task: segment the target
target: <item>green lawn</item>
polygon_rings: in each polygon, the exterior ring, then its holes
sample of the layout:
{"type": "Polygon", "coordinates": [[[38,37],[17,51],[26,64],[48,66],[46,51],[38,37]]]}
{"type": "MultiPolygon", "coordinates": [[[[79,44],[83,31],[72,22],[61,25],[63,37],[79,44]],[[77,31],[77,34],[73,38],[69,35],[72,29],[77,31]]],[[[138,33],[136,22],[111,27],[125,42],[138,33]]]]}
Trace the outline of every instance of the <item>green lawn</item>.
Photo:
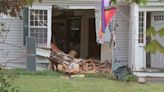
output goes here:
{"type": "Polygon", "coordinates": [[[119,81],[116,81],[99,78],[88,78],[86,77],[82,78],[66,79],[62,77],[58,76],[53,76],[35,75],[19,75],[17,79],[16,80],[16,85],[20,86],[21,91],[19,92],[164,92],[164,84],[155,84],[150,83],[144,84],[132,83],[128,83],[126,84],[119,81]]]}

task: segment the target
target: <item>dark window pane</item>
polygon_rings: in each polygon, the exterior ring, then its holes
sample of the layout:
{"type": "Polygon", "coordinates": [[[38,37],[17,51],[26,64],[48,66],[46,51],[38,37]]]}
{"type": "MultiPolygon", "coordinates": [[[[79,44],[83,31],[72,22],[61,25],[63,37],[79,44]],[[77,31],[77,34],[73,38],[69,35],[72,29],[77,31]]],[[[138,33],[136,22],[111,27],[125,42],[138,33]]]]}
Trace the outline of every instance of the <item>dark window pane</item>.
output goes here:
{"type": "Polygon", "coordinates": [[[42,15],[43,14],[43,10],[40,10],[39,13],[40,14],[42,15]]]}
{"type": "Polygon", "coordinates": [[[47,16],[44,16],[44,20],[47,20],[47,16]]]}
{"type": "Polygon", "coordinates": [[[44,21],[44,26],[47,26],[47,21],[44,21]]]}
{"type": "Polygon", "coordinates": [[[34,20],[34,16],[32,15],[30,15],[30,20],[34,20]]]}
{"type": "Polygon", "coordinates": [[[34,22],[32,21],[30,21],[30,25],[33,26],[34,24],[34,22]]]}
{"type": "Polygon", "coordinates": [[[43,15],[39,15],[39,19],[42,20],[43,20],[43,15]]]}
{"type": "Polygon", "coordinates": [[[44,15],[47,15],[47,10],[44,10],[44,15]]]}
{"type": "Polygon", "coordinates": [[[38,21],[35,21],[35,26],[38,26],[38,21]]]}
{"type": "Polygon", "coordinates": [[[39,10],[35,10],[35,14],[38,14],[39,12],[39,10]]]}

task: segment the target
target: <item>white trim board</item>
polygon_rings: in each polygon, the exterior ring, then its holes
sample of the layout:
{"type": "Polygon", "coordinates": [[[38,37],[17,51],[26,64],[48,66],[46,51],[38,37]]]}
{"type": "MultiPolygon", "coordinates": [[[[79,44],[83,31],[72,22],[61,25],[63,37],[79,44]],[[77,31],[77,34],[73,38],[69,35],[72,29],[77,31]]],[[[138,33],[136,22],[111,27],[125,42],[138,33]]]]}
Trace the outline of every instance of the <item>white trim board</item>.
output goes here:
{"type": "Polygon", "coordinates": [[[164,11],[164,6],[144,6],[142,7],[143,6],[139,7],[139,11],[164,11]]]}
{"type": "Polygon", "coordinates": [[[161,72],[152,72],[154,73],[150,72],[133,72],[134,75],[141,77],[164,77],[164,71],[163,73],[161,72]]]}
{"type": "Polygon", "coordinates": [[[49,56],[50,58],[50,54],[51,52],[52,51],[43,49],[37,48],[36,48],[36,55],[48,58],[49,56]]]}
{"type": "Polygon", "coordinates": [[[95,9],[95,6],[69,6],[69,9],[95,9]]]}

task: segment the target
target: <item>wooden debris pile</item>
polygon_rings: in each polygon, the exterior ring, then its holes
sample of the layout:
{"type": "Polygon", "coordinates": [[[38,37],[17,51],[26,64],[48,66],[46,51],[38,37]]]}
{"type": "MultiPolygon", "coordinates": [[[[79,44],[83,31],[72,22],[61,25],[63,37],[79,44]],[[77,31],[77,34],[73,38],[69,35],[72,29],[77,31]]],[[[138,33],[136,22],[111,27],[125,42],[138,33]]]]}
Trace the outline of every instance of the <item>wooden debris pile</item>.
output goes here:
{"type": "Polygon", "coordinates": [[[72,51],[68,54],[66,54],[60,50],[55,48],[56,49],[52,50],[49,60],[50,60],[49,69],[58,71],[70,74],[88,73],[94,73],[98,72],[105,73],[111,73],[111,63],[108,61],[102,63],[98,60],[94,59],[81,59],[75,58],[76,54],[76,52],[74,51],[72,51]]]}

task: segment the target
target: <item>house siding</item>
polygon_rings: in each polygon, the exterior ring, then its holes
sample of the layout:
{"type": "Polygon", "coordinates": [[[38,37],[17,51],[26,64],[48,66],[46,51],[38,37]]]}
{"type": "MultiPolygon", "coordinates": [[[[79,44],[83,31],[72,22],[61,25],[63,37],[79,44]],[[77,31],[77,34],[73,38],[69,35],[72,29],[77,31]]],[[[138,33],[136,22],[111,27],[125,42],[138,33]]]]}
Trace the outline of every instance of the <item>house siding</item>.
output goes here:
{"type": "Polygon", "coordinates": [[[128,45],[129,30],[128,32],[129,28],[129,19],[128,21],[129,15],[129,5],[121,5],[116,7],[118,8],[116,16],[115,18],[116,22],[118,25],[116,28],[116,34],[115,32],[116,36],[116,46],[114,56],[118,61],[121,61],[125,63],[123,64],[128,64],[128,51],[129,45],[128,47],[129,43],[128,45]]]}
{"type": "MultiPolygon", "coordinates": [[[[23,45],[23,20],[22,20],[18,18],[12,18],[8,16],[2,16],[4,17],[0,17],[0,23],[3,23],[8,27],[9,31],[7,34],[6,38],[4,42],[5,43],[0,43],[0,62],[1,64],[5,62],[11,63],[12,62],[25,62],[25,57],[23,57],[25,54],[25,49],[23,45]]],[[[4,38],[1,37],[1,41],[0,42],[2,42],[4,38]]]]}
{"type": "Polygon", "coordinates": [[[129,28],[129,32],[128,30],[129,38],[128,36],[129,41],[128,44],[129,42],[128,47],[129,45],[128,50],[128,65],[131,67],[133,67],[132,59],[133,61],[132,57],[133,58],[132,45],[132,31],[130,27],[129,28]]]}

